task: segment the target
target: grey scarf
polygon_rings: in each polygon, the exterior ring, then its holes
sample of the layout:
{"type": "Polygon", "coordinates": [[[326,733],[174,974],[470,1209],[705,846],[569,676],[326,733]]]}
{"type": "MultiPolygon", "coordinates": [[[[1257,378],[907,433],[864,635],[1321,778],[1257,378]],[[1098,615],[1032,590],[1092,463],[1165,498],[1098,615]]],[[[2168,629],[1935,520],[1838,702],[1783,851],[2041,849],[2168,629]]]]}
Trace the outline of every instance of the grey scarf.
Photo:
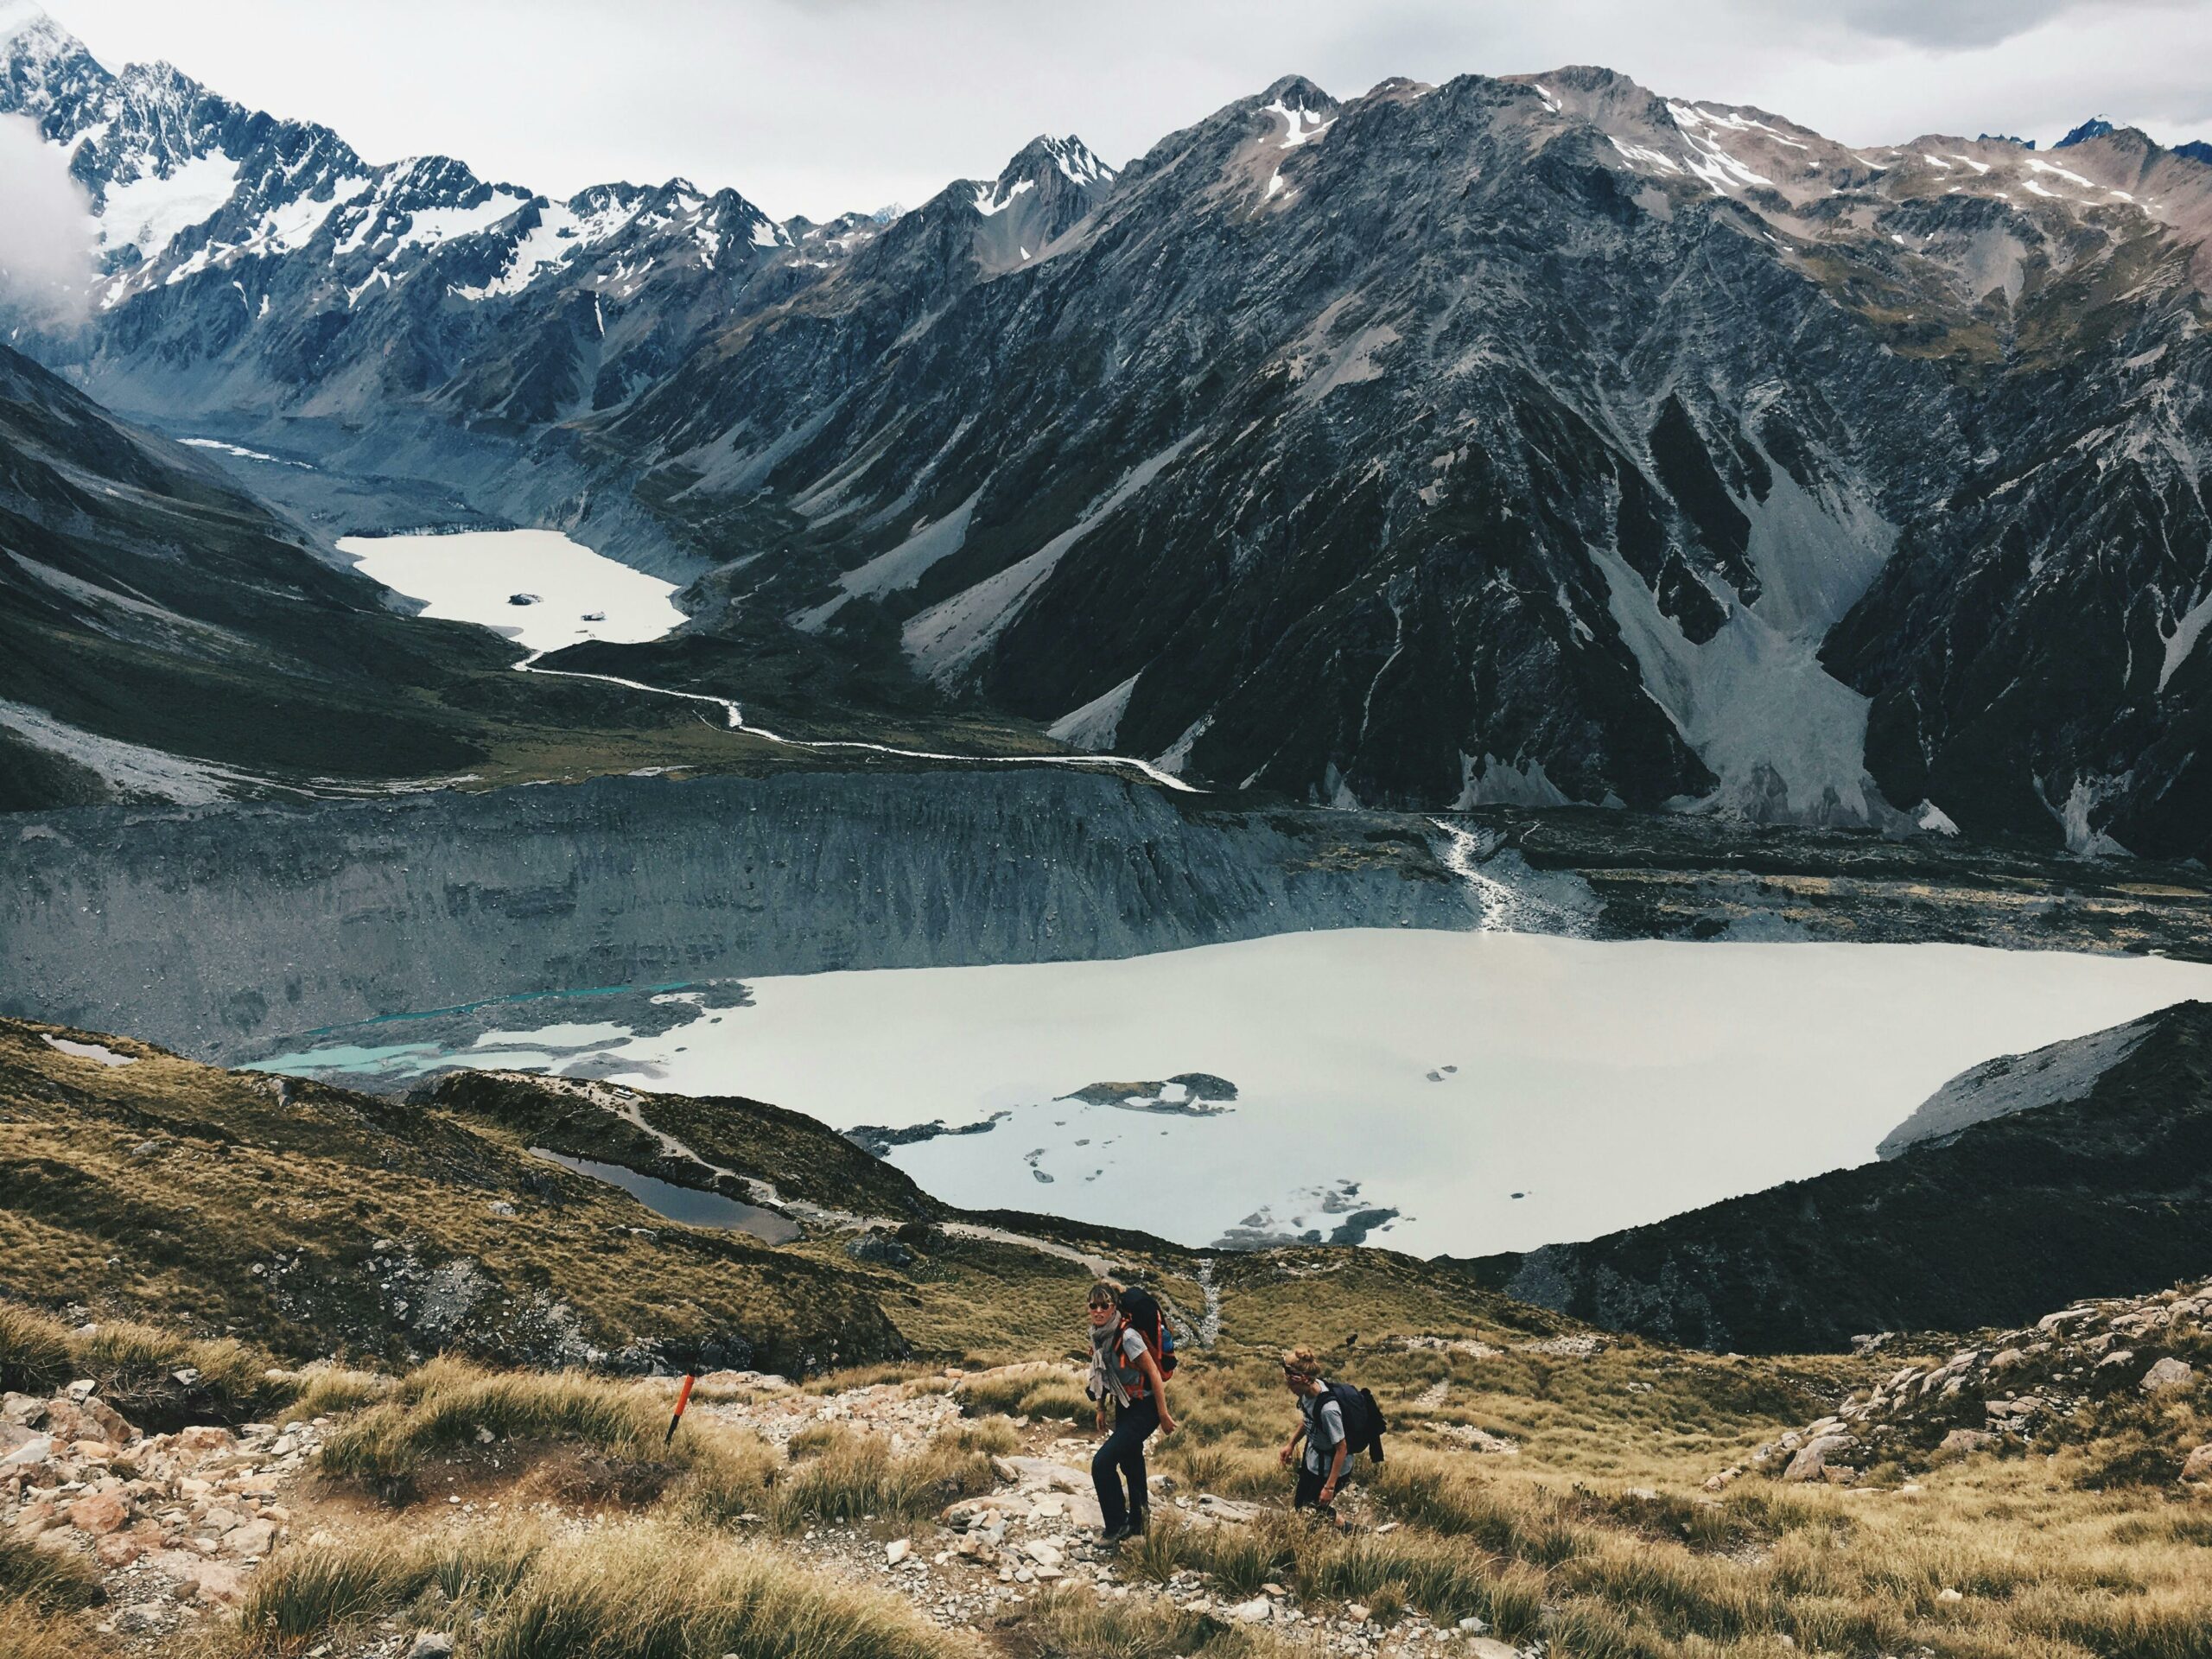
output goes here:
{"type": "Polygon", "coordinates": [[[1087,1389],[1090,1397],[1103,1403],[1109,1398],[1123,1408],[1130,1403],[1129,1395],[1118,1378],[1119,1368],[1116,1363],[1122,1327],[1117,1319],[1102,1329],[1094,1327],[1090,1332],[1092,1352],[1087,1389]]]}

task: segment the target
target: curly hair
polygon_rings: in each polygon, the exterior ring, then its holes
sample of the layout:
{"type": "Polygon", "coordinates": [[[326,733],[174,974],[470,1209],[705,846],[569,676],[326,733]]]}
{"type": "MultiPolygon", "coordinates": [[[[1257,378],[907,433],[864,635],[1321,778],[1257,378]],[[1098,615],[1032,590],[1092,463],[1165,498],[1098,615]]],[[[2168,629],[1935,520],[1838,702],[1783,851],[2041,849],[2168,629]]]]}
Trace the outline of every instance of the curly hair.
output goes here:
{"type": "Polygon", "coordinates": [[[1309,1378],[1319,1377],[1322,1370],[1321,1358],[1316,1351],[1308,1346],[1283,1350],[1280,1358],[1285,1372],[1309,1378]]]}

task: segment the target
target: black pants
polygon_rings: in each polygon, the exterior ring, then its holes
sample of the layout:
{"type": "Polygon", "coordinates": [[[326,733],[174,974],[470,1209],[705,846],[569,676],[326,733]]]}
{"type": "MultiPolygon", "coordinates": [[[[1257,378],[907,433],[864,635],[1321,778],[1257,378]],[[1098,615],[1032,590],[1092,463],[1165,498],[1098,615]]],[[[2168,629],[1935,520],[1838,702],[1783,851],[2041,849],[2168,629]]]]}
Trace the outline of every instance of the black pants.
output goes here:
{"type": "Polygon", "coordinates": [[[1116,1408],[1114,1429],[1092,1459],[1091,1472],[1106,1530],[1120,1530],[1134,1517],[1143,1518],[1149,1506],[1143,1442],[1160,1426],[1157,1402],[1147,1396],[1116,1408]],[[1122,1487],[1124,1478],[1128,1490],[1126,1499],[1122,1487]]]}
{"type": "MultiPolygon", "coordinates": [[[[1319,1505],[1319,1495],[1326,1478],[1325,1471],[1308,1469],[1301,1462],[1294,1496],[1294,1509],[1301,1509],[1311,1506],[1329,1507],[1319,1505]]],[[[1347,1459],[1345,1476],[1348,1480],[1350,1473],[1350,1460],[1347,1459]]]]}

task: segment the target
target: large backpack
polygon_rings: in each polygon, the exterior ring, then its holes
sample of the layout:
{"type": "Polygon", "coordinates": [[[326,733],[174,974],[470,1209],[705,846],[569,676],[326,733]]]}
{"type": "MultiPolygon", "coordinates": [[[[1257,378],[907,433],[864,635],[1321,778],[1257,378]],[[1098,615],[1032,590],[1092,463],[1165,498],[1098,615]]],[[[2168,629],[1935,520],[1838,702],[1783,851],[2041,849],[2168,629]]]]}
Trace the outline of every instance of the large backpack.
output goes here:
{"type": "Polygon", "coordinates": [[[1130,1287],[1122,1292],[1119,1300],[1121,1317],[1127,1325],[1140,1333],[1152,1354],[1163,1379],[1173,1376],[1178,1363],[1174,1338],[1158,1301],[1141,1287],[1130,1287]]]}
{"type": "Polygon", "coordinates": [[[1371,1391],[1346,1382],[1332,1382],[1325,1384],[1327,1393],[1338,1405],[1345,1433],[1347,1461],[1363,1449],[1375,1464],[1385,1461],[1382,1439],[1389,1426],[1371,1391]]]}

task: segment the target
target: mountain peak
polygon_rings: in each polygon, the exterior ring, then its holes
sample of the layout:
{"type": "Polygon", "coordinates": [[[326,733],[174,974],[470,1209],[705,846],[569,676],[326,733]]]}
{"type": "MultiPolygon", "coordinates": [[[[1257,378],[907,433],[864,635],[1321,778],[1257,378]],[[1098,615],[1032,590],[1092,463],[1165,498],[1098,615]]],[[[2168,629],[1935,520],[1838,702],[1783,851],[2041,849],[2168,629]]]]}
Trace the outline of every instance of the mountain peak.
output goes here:
{"type": "Polygon", "coordinates": [[[1084,187],[1113,181],[1116,170],[1105,165],[1078,137],[1071,134],[1063,138],[1040,134],[1016,153],[999,176],[1002,185],[1021,177],[1036,175],[1047,168],[1056,168],[1071,183],[1084,187]]]}
{"type": "Polygon", "coordinates": [[[7,48],[10,57],[18,55],[22,46],[42,45],[49,41],[68,48],[82,48],[33,0],[0,0],[0,45],[7,48]]]}
{"type": "Polygon", "coordinates": [[[2095,138],[2109,136],[2118,130],[2113,124],[2102,116],[2094,116],[2075,127],[2053,146],[2053,149],[2062,149],[2072,147],[2095,138]]]}
{"type": "Polygon", "coordinates": [[[1335,109],[1337,100],[1306,77],[1294,74],[1280,78],[1260,94],[1260,99],[1268,105],[1279,104],[1289,109],[1319,111],[1335,109]]]}

